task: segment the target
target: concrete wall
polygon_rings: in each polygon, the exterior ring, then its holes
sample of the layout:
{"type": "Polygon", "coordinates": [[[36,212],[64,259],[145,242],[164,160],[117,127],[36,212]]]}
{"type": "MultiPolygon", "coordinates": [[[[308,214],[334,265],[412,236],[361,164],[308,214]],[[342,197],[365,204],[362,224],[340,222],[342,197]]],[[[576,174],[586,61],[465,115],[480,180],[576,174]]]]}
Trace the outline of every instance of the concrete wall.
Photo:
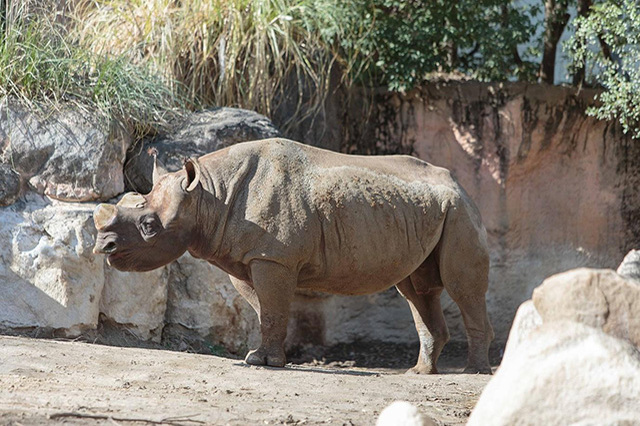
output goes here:
{"type": "MultiPolygon", "coordinates": [[[[616,268],[628,250],[640,246],[640,142],[623,135],[616,124],[596,120],[585,115],[585,109],[592,101],[594,92],[542,85],[516,84],[482,84],[474,82],[444,82],[431,84],[406,94],[380,93],[373,96],[367,114],[351,110],[342,133],[355,136],[343,140],[343,151],[373,154],[407,153],[451,170],[479,207],[488,232],[491,251],[490,289],[487,296],[489,310],[498,341],[505,341],[518,304],[530,297],[533,289],[549,275],[580,266],[616,268]],[[369,115],[370,119],[363,127],[361,117],[369,115]]],[[[384,305],[392,306],[389,314],[379,312],[382,298],[350,298],[332,303],[340,306],[330,309],[326,339],[331,342],[345,339],[349,329],[364,329],[367,322],[379,330],[361,331],[366,337],[406,341],[418,339],[411,329],[408,309],[402,309],[400,297],[389,295],[384,305]],[[348,321],[347,332],[332,323],[353,308],[360,312],[348,321]]],[[[454,340],[465,339],[457,307],[444,295],[443,303],[454,340]]]]}

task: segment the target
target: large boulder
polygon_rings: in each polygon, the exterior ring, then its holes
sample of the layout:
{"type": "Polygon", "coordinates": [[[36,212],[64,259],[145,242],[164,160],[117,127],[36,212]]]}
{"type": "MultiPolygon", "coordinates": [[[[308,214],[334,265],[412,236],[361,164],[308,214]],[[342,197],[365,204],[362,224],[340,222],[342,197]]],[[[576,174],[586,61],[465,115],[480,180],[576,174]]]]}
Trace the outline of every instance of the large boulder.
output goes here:
{"type": "Polygon", "coordinates": [[[61,330],[63,335],[74,336],[86,330],[95,328],[98,321],[100,297],[104,282],[103,259],[92,254],[95,232],[92,219],[93,205],[51,202],[31,192],[26,203],[22,202],[0,209],[0,257],[0,327],[9,328],[38,327],[61,330]]]}
{"type": "Polygon", "coordinates": [[[510,331],[506,345],[505,351],[514,350],[518,347],[526,342],[531,332],[541,326],[543,322],[542,318],[531,300],[528,300],[521,304],[517,311],[513,321],[512,327],[510,331]]]}
{"type": "Polygon", "coordinates": [[[589,326],[596,327],[613,336],[631,341],[636,346],[640,348],[640,285],[621,276],[612,270],[607,270],[580,268],[552,276],[544,281],[533,293],[532,299],[535,308],[542,318],[543,323],[568,320],[582,323],[589,326]]]}
{"type": "Polygon", "coordinates": [[[236,108],[221,107],[190,114],[182,121],[176,125],[173,130],[150,141],[144,141],[133,147],[129,153],[125,167],[125,176],[128,189],[142,193],[147,193],[151,190],[152,182],[153,159],[148,153],[153,147],[158,153],[158,160],[169,171],[175,171],[181,169],[184,158],[197,157],[240,142],[270,138],[279,137],[280,133],[268,118],[255,112],[236,108]]]}
{"type": "Polygon", "coordinates": [[[29,109],[14,101],[3,101],[0,110],[0,162],[11,164],[32,190],[58,200],[71,201],[105,201],[124,191],[123,166],[130,139],[124,133],[120,134],[110,127],[107,123],[100,121],[88,112],[77,108],[66,107],[59,110],[43,111],[29,109]]]}
{"type": "Polygon", "coordinates": [[[469,419],[468,426],[483,425],[534,425],[589,424],[607,425],[638,424],[640,420],[638,405],[640,398],[640,356],[636,348],[627,342],[608,335],[597,329],[573,322],[559,321],[544,324],[529,335],[525,343],[506,351],[501,366],[484,390],[469,419]]]}

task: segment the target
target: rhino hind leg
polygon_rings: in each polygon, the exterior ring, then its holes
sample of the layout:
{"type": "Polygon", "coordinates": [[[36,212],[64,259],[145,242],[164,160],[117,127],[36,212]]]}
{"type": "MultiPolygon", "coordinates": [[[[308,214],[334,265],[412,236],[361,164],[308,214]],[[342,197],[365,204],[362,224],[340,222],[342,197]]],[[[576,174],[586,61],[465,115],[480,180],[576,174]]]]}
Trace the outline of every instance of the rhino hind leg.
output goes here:
{"type": "Polygon", "coordinates": [[[254,261],[251,266],[252,283],[259,306],[256,310],[259,316],[261,331],[261,343],[258,348],[249,352],[245,359],[245,363],[253,365],[264,365],[276,367],[282,367],[287,363],[284,348],[284,341],[286,336],[290,305],[293,297],[296,284],[295,277],[289,270],[282,266],[273,262],[263,261],[254,261]]]}
{"type": "Polygon", "coordinates": [[[488,288],[489,256],[484,234],[479,224],[463,209],[456,209],[447,215],[441,240],[438,245],[438,264],[442,281],[445,289],[460,309],[465,327],[468,341],[468,361],[464,373],[475,373],[492,374],[488,356],[488,350],[494,335],[487,313],[485,296],[488,288]]]}
{"type": "Polygon", "coordinates": [[[417,271],[396,286],[399,291],[408,301],[419,337],[420,343],[419,356],[416,365],[406,372],[416,374],[438,374],[437,361],[442,349],[449,339],[449,333],[440,303],[440,295],[443,289],[439,280],[428,282],[424,274],[417,271]]]}

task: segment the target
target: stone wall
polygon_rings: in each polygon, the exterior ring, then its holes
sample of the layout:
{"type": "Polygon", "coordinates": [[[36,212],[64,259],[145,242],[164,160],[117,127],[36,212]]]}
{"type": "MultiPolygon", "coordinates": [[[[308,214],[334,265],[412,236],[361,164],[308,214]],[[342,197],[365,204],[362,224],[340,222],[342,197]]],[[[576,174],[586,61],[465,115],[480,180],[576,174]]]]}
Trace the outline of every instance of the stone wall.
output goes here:
{"type": "MultiPolygon", "coordinates": [[[[518,305],[530,297],[534,288],[550,275],[580,266],[615,268],[629,250],[640,245],[640,143],[623,134],[617,124],[597,120],[584,114],[586,107],[593,102],[594,90],[581,91],[554,86],[521,84],[483,84],[475,82],[444,82],[430,84],[406,94],[382,92],[374,95],[368,109],[371,119],[364,127],[361,121],[362,113],[352,113],[346,134],[355,135],[343,141],[343,151],[371,154],[406,153],[450,169],[479,207],[488,233],[492,260],[488,305],[498,342],[504,342],[518,305]]],[[[458,309],[447,296],[442,297],[453,340],[465,339],[458,309]]],[[[362,299],[353,304],[362,305],[362,299]]]]}
{"type": "MultiPolygon", "coordinates": [[[[302,141],[354,153],[379,154],[408,153],[452,170],[479,207],[489,234],[492,264],[488,305],[498,342],[505,341],[516,309],[548,275],[581,266],[615,267],[629,250],[640,245],[640,143],[624,136],[616,125],[587,117],[584,112],[594,92],[525,84],[492,85],[469,82],[436,82],[406,94],[381,92],[370,95],[353,95],[348,104],[331,97],[324,120],[330,127],[298,132],[302,141]]],[[[95,235],[91,214],[96,201],[110,198],[128,188],[144,189],[151,170],[146,147],[157,147],[167,168],[179,167],[179,152],[197,155],[243,140],[277,135],[277,130],[262,116],[231,113],[193,116],[186,121],[185,127],[129,150],[126,165],[124,153],[131,142],[122,136],[92,129],[87,118],[33,117],[18,107],[3,109],[0,115],[0,197],[0,213],[0,269],[0,329],[49,328],[70,336],[97,329],[106,321],[142,339],[160,341],[172,330],[187,330],[239,353],[258,339],[257,317],[220,270],[186,255],[166,268],[147,273],[120,273],[105,265],[103,259],[90,253],[95,235]],[[37,153],[37,162],[26,161],[27,145],[37,153]],[[75,121],[90,129],[81,132],[69,124],[75,121]],[[200,134],[205,140],[192,141],[200,134]]],[[[306,343],[327,345],[355,341],[417,342],[407,303],[392,289],[372,296],[343,297],[300,292],[293,307],[288,340],[289,347],[306,343]]],[[[445,294],[443,301],[453,340],[465,340],[458,310],[445,294]]]]}

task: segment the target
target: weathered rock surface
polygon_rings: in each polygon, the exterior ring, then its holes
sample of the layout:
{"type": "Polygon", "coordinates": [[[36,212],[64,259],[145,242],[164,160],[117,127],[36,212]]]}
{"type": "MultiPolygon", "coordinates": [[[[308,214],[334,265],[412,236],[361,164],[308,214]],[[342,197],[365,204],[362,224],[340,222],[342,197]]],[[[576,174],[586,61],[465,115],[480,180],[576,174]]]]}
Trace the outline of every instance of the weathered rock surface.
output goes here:
{"type": "Polygon", "coordinates": [[[20,179],[18,173],[9,165],[0,163],[0,207],[11,205],[16,202],[20,194],[20,179]]]}
{"type": "Polygon", "coordinates": [[[3,243],[0,248],[0,325],[7,327],[41,327],[65,330],[67,335],[76,335],[83,331],[95,328],[98,320],[100,296],[104,284],[103,259],[92,254],[95,232],[91,215],[93,206],[71,203],[49,202],[32,193],[26,202],[20,202],[0,210],[0,239],[3,243]]]}
{"type": "MultiPolygon", "coordinates": [[[[489,313],[498,342],[506,340],[517,307],[531,296],[533,289],[546,278],[556,273],[583,266],[615,269],[624,255],[640,241],[640,144],[623,134],[616,124],[588,117],[584,112],[595,92],[591,90],[576,91],[566,88],[533,84],[487,84],[471,82],[432,82],[405,94],[384,92],[375,96],[370,126],[363,126],[361,111],[351,111],[352,125],[343,131],[343,151],[370,154],[406,153],[450,169],[478,206],[488,232],[492,266],[487,300],[489,313]]],[[[443,296],[443,305],[453,340],[465,340],[461,319],[450,298],[443,296]]]]}
{"type": "Polygon", "coordinates": [[[3,101],[0,110],[0,160],[12,165],[32,190],[58,200],[71,201],[105,201],[119,194],[124,190],[123,167],[126,151],[130,143],[128,137],[109,132],[108,125],[99,122],[87,112],[76,109],[66,109],[58,111],[30,111],[15,102],[3,101]]]}
{"type": "Polygon", "coordinates": [[[599,330],[578,323],[559,321],[544,324],[530,334],[525,343],[506,352],[500,367],[483,392],[469,420],[468,425],[515,425],[589,424],[608,425],[635,424],[640,423],[640,412],[637,405],[640,400],[640,356],[636,348],[628,343],[606,334],[599,330]]]}
{"type": "Polygon", "coordinates": [[[516,313],[509,335],[506,345],[505,351],[513,351],[527,341],[527,339],[531,332],[541,326],[543,322],[542,318],[531,300],[528,300],[521,304],[516,313]]]}
{"type": "Polygon", "coordinates": [[[196,331],[203,337],[208,337],[216,343],[224,346],[229,350],[235,352],[241,351],[252,345],[259,343],[259,325],[257,316],[253,309],[239,294],[232,285],[227,274],[206,262],[194,258],[185,253],[181,258],[169,265],[168,284],[168,302],[166,316],[167,325],[177,324],[196,331]]]}
{"type": "Polygon", "coordinates": [[[544,281],[542,285],[534,290],[532,300],[544,323],[567,320],[582,323],[589,326],[599,328],[611,335],[629,341],[640,348],[640,286],[636,283],[628,280],[611,270],[598,270],[581,268],[552,276],[544,281]]]}
{"type": "Polygon", "coordinates": [[[197,157],[240,142],[263,139],[280,136],[279,132],[268,118],[255,112],[236,108],[222,107],[194,113],[190,115],[182,122],[176,125],[173,131],[154,140],[139,144],[129,152],[125,168],[125,173],[127,188],[140,193],[148,193],[151,189],[152,183],[153,158],[147,154],[147,150],[154,147],[158,153],[158,159],[168,171],[175,171],[182,168],[184,158],[197,157]]]}
{"type": "Polygon", "coordinates": [[[631,279],[640,282],[640,250],[631,250],[625,257],[619,266],[616,272],[620,275],[628,279],[631,279]]]}
{"type": "Polygon", "coordinates": [[[124,273],[105,265],[104,275],[105,281],[100,301],[100,312],[109,320],[125,328],[138,338],[145,340],[160,341],[164,323],[167,304],[168,283],[167,278],[168,273],[166,267],[154,271],[139,273],[124,273]]]}

